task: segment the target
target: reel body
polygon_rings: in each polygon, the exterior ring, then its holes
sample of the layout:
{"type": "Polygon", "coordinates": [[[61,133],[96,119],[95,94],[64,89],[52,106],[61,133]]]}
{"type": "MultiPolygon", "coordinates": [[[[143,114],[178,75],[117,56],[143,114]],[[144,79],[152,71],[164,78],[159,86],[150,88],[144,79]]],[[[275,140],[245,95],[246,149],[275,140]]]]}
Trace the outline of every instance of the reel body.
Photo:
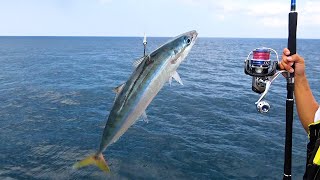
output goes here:
{"type": "Polygon", "coordinates": [[[270,110],[270,106],[268,102],[264,101],[263,100],[263,99],[266,95],[268,92],[272,82],[278,77],[278,75],[286,71],[277,71],[279,60],[278,55],[276,51],[270,48],[263,47],[261,48],[257,48],[251,51],[245,61],[244,70],[245,74],[252,76],[252,90],[258,94],[262,94],[258,101],[256,103],[258,112],[262,113],[266,113],[270,110]],[[276,60],[271,60],[271,54],[272,52],[276,56],[276,60]]]}
{"type": "Polygon", "coordinates": [[[252,77],[252,90],[255,92],[260,94],[264,92],[266,87],[265,81],[268,79],[264,77],[252,77]]]}

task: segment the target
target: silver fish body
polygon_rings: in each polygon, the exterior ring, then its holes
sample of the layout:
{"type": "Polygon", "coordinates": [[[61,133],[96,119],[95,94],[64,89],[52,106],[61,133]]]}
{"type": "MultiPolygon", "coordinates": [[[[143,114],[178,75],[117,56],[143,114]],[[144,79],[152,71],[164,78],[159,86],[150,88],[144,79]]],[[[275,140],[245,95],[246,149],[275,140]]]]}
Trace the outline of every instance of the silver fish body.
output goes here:
{"type": "Polygon", "coordinates": [[[179,36],[168,42],[157,49],[144,58],[123,87],[120,93],[116,99],[107,121],[103,134],[100,149],[101,152],[109,145],[116,141],[121,135],[125,133],[130,126],[139,118],[163,86],[176,71],[178,67],[185,58],[191,49],[197,37],[196,31],[190,31],[179,36]]]}
{"type": "Polygon", "coordinates": [[[118,87],[118,94],[109,115],[104,129],[99,149],[95,155],[87,158],[78,163],[73,166],[79,168],[90,164],[94,164],[104,171],[110,171],[104,160],[102,153],[108,146],[115,142],[127,131],[129,127],[135,123],[144,112],[153,99],[168,80],[174,76],[176,80],[180,78],[176,71],[179,66],[188,54],[193,46],[198,35],[196,31],[190,31],[174,38],[161,46],[148,55],[143,58],[132,74],[127,82],[123,85],[118,87]]]}

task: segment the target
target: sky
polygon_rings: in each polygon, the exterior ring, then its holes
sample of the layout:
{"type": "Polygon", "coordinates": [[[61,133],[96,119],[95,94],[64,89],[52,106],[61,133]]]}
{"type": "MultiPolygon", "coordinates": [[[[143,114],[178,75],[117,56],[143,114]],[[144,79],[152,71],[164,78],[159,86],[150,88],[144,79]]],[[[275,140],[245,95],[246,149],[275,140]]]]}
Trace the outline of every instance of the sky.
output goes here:
{"type": "MultiPolygon", "coordinates": [[[[149,36],[163,36],[168,37],[175,36],[184,32],[192,30],[197,30],[200,37],[229,37],[252,38],[287,38],[288,30],[288,14],[290,11],[290,0],[47,0],[0,0],[0,36],[141,36],[145,33],[149,36]]],[[[297,11],[299,12],[297,38],[305,38],[320,39],[320,0],[297,0],[297,11]]]]}

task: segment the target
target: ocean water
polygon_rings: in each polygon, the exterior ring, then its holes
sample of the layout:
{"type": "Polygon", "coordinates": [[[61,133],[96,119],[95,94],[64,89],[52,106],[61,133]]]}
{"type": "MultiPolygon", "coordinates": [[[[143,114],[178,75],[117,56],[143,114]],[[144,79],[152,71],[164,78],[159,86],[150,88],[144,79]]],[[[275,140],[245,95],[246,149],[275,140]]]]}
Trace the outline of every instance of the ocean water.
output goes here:
{"type": "MultiPolygon", "coordinates": [[[[185,86],[174,82],[172,86],[166,84],[147,109],[149,123],[138,121],[114,144],[103,153],[113,173],[105,174],[95,167],[89,167],[78,170],[72,169],[72,165],[77,161],[95,152],[99,145],[106,118],[111,110],[115,94],[111,90],[127,80],[133,70],[132,62],[143,54],[142,38],[134,37],[0,37],[0,179],[168,179],[281,179],[283,171],[285,124],[286,81],[282,76],[274,82],[266,99],[270,102],[272,108],[268,114],[260,114],[256,112],[254,103],[260,96],[251,90],[251,78],[243,73],[243,61],[252,49],[263,46],[274,48],[280,53],[287,43],[287,39],[198,38],[186,61],[177,69],[185,86]]],[[[311,87],[317,100],[320,96],[319,82],[320,78],[320,56],[319,52],[320,40],[312,40],[300,39],[298,43],[298,51],[306,60],[307,73],[311,87]]],[[[305,167],[307,136],[295,112],[293,135],[293,179],[302,179],[305,167]]],[[[150,52],[170,38],[148,38],[148,52],[150,52]]]]}

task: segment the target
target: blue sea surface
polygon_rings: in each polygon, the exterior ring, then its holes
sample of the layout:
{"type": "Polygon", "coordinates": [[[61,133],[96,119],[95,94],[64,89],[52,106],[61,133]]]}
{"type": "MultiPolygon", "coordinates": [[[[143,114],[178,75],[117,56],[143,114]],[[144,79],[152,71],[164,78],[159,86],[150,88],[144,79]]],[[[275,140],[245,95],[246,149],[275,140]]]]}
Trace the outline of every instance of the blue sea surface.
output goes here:
{"type": "MultiPolygon", "coordinates": [[[[272,108],[268,114],[258,114],[254,104],[260,96],[251,90],[251,77],[244,74],[243,65],[248,53],[255,48],[264,46],[274,48],[280,55],[287,43],[287,39],[199,38],[185,61],[178,70],[183,82],[184,87],[175,82],[171,86],[165,85],[147,109],[149,123],[138,121],[114,144],[103,153],[112,171],[109,175],[94,167],[88,167],[77,170],[72,169],[72,165],[77,161],[95,152],[98,148],[104,126],[115,96],[112,89],[126,81],[133,71],[132,62],[143,55],[142,37],[0,37],[0,179],[168,179],[281,179],[283,174],[285,122],[286,81],[282,76],[274,82],[266,98],[270,103],[272,108]]],[[[305,58],[308,78],[315,97],[319,101],[320,93],[320,55],[319,51],[320,40],[298,39],[298,52],[305,58]]],[[[295,111],[294,118],[293,141],[293,179],[302,179],[305,167],[307,136],[295,111]]],[[[165,42],[170,38],[148,38],[148,53],[165,42]]]]}

